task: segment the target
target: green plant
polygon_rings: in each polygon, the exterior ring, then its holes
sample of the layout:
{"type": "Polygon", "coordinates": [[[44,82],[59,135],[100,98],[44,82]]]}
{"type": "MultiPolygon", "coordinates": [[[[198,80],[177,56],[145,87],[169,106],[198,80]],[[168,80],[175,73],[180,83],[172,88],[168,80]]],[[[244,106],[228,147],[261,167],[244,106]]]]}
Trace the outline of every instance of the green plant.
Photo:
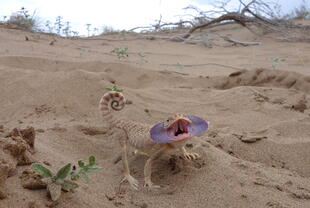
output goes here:
{"type": "Polygon", "coordinates": [[[112,53],[116,53],[116,54],[120,60],[121,57],[122,58],[128,57],[128,49],[127,47],[125,48],[115,48],[110,52],[112,53]]]}
{"type": "Polygon", "coordinates": [[[180,64],[182,63],[177,62],[176,66],[179,68],[184,68],[184,65],[180,64]]]}
{"type": "Polygon", "coordinates": [[[138,55],[143,58],[144,57],[147,55],[143,52],[139,52],[138,55]]]}
{"type": "Polygon", "coordinates": [[[285,59],[277,57],[271,57],[270,60],[272,63],[272,68],[275,69],[276,69],[276,68],[280,62],[285,61],[285,59]]]}
{"type": "Polygon", "coordinates": [[[88,162],[88,164],[86,164],[81,160],[78,161],[78,166],[79,166],[78,170],[74,165],[73,170],[70,174],[71,176],[71,180],[77,180],[81,178],[84,183],[88,183],[89,179],[89,178],[86,173],[95,172],[99,171],[101,168],[102,167],[95,166],[95,158],[94,156],[90,156],[88,162]]]}
{"type": "Polygon", "coordinates": [[[145,59],[146,57],[146,53],[144,52],[140,52],[137,54],[141,57],[141,61],[145,63],[149,62],[145,59]]]}
{"type": "Polygon", "coordinates": [[[61,190],[70,191],[79,187],[79,185],[74,181],[81,178],[83,182],[88,183],[89,179],[86,173],[100,171],[101,167],[95,165],[95,156],[90,156],[88,160],[88,164],[86,164],[81,160],[78,161],[79,170],[76,166],[69,163],[64,166],[57,171],[56,175],[53,174],[51,170],[42,165],[38,163],[31,164],[31,169],[43,177],[43,181],[47,183],[47,189],[51,197],[52,201],[57,201],[61,195],[61,190]],[[70,179],[66,179],[70,175],[70,179]]]}
{"type": "Polygon", "coordinates": [[[116,85],[115,85],[111,88],[105,88],[109,91],[120,92],[124,91],[122,89],[118,89],[116,85]]]}

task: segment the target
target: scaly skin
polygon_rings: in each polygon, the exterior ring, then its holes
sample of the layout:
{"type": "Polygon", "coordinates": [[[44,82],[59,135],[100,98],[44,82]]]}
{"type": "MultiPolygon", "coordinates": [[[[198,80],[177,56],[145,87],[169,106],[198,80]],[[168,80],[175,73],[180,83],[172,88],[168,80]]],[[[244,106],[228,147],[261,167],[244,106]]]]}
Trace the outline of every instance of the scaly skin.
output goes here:
{"type": "MultiPolygon", "coordinates": [[[[151,178],[151,168],[153,161],[159,158],[163,155],[172,151],[178,150],[182,152],[185,159],[192,160],[196,159],[200,156],[196,153],[190,153],[186,151],[185,147],[186,141],[190,138],[183,139],[183,140],[170,143],[162,143],[156,142],[150,139],[150,126],[128,120],[119,119],[114,116],[113,115],[110,109],[118,111],[124,108],[126,102],[125,98],[122,93],[118,92],[110,91],[105,93],[101,99],[99,104],[99,108],[101,112],[104,119],[109,122],[112,128],[116,128],[121,129],[124,133],[125,137],[119,138],[120,142],[122,146],[122,153],[121,158],[123,162],[124,170],[124,177],[123,181],[127,180],[132,187],[137,190],[139,186],[138,182],[135,178],[131,176],[129,166],[127,155],[128,149],[128,145],[132,146],[138,153],[144,154],[149,156],[144,167],[144,187],[156,188],[160,187],[153,184],[151,178]]],[[[170,118],[170,122],[173,122],[181,116],[181,114],[175,114],[177,115],[170,118]]]]}

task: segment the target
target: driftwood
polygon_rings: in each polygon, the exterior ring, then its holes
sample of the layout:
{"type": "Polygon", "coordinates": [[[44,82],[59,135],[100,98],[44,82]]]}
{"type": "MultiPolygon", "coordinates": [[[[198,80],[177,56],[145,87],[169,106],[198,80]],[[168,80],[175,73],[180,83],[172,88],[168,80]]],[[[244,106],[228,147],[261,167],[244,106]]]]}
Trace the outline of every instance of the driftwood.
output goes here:
{"type": "Polygon", "coordinates": [[[215,63],[210,62],[210,63],[194,64],[160,64],[161,66],[165,66],[180,67],[178,66],[185,67],[196,67],[207,66],[211,65],[216,66],[227,68],[229,68],[237,70],[246,70],[243,68],[236,67],[234,66],[221,64],[215,63]]]}
{"type": "MultiPolygon", "coordinates": [[[[240,6],[237,12],[230,12],[225,7],[226,3],[220,1],[221,5],[222,6],[216,7],[222,11],[210,11],[214,14],[223,14],[216,18],[205,16],[209,11],[206,12],[194,7],[188,7],[189,9],[193,9],[200,14],[191,21],[182,21],[175,23],[162,23],[162,19],[161,17],[157,24],[153,25],[148,28],[155,28],[155,31],[160,31],[161,27],[169,25],[174,26],[182,25],[186,23],[192,26],[187,33],[171,37],[163,36],[154,36],[149,39],[165,39],[175,41],[193,43],[199,43],[202,41],[196,40],[187,41],[187,39],[191,38],[193,33],[200,29],[215,27],[223,24],[236,23],[241,25],[257,35],[262,35],[254,30],[254,28],[259,29],[277,34],[276,39],[291,41],[295,41],[310,42],[310,26],[300,25],[296,24],[291,21],[277,18],[275,7],[261,0],[253,0],[246,4],[239,0],[240,6]],[[198,24],[194,20],[201,19],[201,17],[204,23],[198,24]]],[[[254,45],[259,45],[259,42],[248,42],[236,40],[229,37],[222,37],[224,40],[245,46],[254,45]]],[[[142,29],[144,27],[138,27],[142,29]]]]}
{"type": "MultiPolygon", "coordinates": [[[[198,25],[190,29],[187,34],[186,34],[181,37],[185,39],[189,38],[192,33],[199,29],[209,28],[210,26],[224,22],[234,22],[239,24],[245,27],[256,34],[251,27],[254,26],[257,28],[262,28],[266,29],[271,32],[277,33],[282,40],[295,41],[310,42],[310,25],[300,25],[296,24],[291,21],[277,18],[273,8],[269,4],[264,2],[260,0],[253,0],[246,4],[239,0],[240,4],[239,12],[229,12],[224,8],[225,4],[220,7],[225,13],[217,18],[211,20],[203,24],[198,25]],[[241,9],[242,5],[244,7],[241,9]]],[[[244,44],[237,41],[229,38],[225,40],[239,44],[244,44]]],[[[244,45],[252,45],[247,43],[244,45]]],[[[257,45],[256,42],[254,45],[257,45]]]]}
{"type": "Polygon", "coordinates": [[[201,29],[217,23],[219,23],[223,21],[232,21],[232,20],[244,26],[249,22],[253,22],[253,20],[252,19],[238,13],[234,12],[226,14],[225,14],[204,24],[196,26],[189,30],[189,32],[183,36],[183,38],[187,38],[194,32],[199,29],[201,29]]]}
{"type": "Polygon", "coordinates": [[[251,42],[241,41],[233,39],[228,36],[219,35],[220,37],[224,39],[224,40],[232,43],[236,45],[237,44],[244,46],[260,45],[262,43],[258,42],[251,42]]]}
{"type": "Polygon", "coordinates": [[[155,25],[147,26],[143,26],[135,27],[127,31],[132,32],[139,29],[152,30],[158,31],[162,29],[161,28],[168,26],[178,26],[178,28],[184,28],[183,25],[185,24],[189,24],[192,28],[194,25],[195,24],[191,21],[181,21],[177,22],[173,22],[163,23],[161,24],[159,23],[155,25]]]}

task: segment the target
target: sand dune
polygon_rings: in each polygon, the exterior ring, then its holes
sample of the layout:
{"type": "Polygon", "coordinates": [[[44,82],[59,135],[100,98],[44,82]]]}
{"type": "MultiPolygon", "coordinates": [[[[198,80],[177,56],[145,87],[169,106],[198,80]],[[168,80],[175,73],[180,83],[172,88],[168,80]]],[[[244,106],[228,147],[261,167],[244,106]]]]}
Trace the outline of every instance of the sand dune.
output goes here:
{"type": "MultiPolygon", "coordinates": [[[[54,171],[65,163],[85,159],[90,155],[95,155],[99,165],[103,167],[103,171],[92,174],[89,185],[83,185],[73,193],[63,193],[58,207],[236,207],[271,207],[275,208],[310,207],[310,108],[310,83],[308,62],[310,49],[309,45],[296,43],[292,49],[292,43],[277,42],[253,36],[242,29],[227,28],[221,33],[230,33],[249,40],[254,38],[263,42],[262,46],[244,47],[221,47],[207,48],[197,45],[189,45],[159,40],[147,40],[135,39],[133,35],[127,35],[129,40],[125,40],[116,35],[104,36],[102,40],[78,39],[74,40],[58,38],[54,45],[50,46],[51,36],[0,28],[0,97],[0,127],[0,175],[0,190],[7,198],[0,200],[0,208],[19,207],[29,207],[34,204],[38,207],[47,207],[50,201],[45,190],[29,190],[22,187],[30,165],[17,165],[18,157],[3,149],[8,142],[18,147],[24,145],[26,153],[32,160],[49,164],[54,171]],[[125,118],[151,125],[160,121],[170,114],[179,112],[201,116],[211,122],[210,128],[204,135],[192,139],[187,147],[200,153],[202,157],[196,161],[189,162],[179,158],[177,153],[163,158],[153,166],[153,181],[167,188],[151,192],[141,187],[140,191],[133,191],[127,183],[118,188],[122,175],[122,165],[113,163],[121,149],[117,140],[117,133],[107,128],[107,122],[102,119],[98,111],[98,102],[106,88],[115,85],[123,89],[126,96],[132,103],[117,115],[125,118]],[[27,137],[19,139],[19,143],[6,134],[16,128],[24,129],[29,126],[34,127],[36,136],[34,150],[27,144],[27,137]],[[119,59],[110,52],[115,47],[129,47],[129,58],[119,59]],[[270,56],[287,58],[273,69],[268,61],[270,56]],[[138,52],[145,52],[146,57],[139,57],[138,52]],[[6,168],[4,164],[10,164],[10,171],[6,168]],[[24,41],[25,34],[31,41],[24,41]]],[[[139,156],[132,159],[131,166],[133,175],[143,184],[143,166],[147,157],[139,156]]]]}

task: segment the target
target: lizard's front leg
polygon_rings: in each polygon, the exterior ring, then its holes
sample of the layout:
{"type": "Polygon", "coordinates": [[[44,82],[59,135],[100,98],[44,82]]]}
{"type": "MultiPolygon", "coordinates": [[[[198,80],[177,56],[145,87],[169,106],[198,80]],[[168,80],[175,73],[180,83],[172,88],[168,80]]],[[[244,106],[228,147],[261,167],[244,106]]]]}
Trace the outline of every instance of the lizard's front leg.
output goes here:
{"type": "Polygon", "coordinates": [[[155,160],[159,158],[167,151],[168,148],[165,144],[165,146],[160,148],[160,149],[150,156],[146,162],[144,169],[145,184],[144,185],[145,187],[154,188],[159,188],[161,187],[157,185],[153,185],[153,183],[151,179],[152,168],[152,164],[155,160]]]}
{"type": "Polygon", "coordinates": [[[124,171],[124,178],[121,182],[121,183],[126,180],[128,181],[132,188],[135,188],[133,189],[138,190],[139,185],[137,180],[132,176],[131,177],[129,166],[127,155],[128,137],[126,132],[125,131],[126,136],[125,138],[123,137],[120,138],[120,142],[122,145],[122,159],[124,171]]]}
{"type": "Polygon", "coordinates": [[[184,159],[190,160],[194,160],[200,157],[200,155],[196,153],[191,153],[187,152],[187,151],[184,146],[181,148],[181,152],[182,151],[184,157],[186,158],[184,159]]]}

